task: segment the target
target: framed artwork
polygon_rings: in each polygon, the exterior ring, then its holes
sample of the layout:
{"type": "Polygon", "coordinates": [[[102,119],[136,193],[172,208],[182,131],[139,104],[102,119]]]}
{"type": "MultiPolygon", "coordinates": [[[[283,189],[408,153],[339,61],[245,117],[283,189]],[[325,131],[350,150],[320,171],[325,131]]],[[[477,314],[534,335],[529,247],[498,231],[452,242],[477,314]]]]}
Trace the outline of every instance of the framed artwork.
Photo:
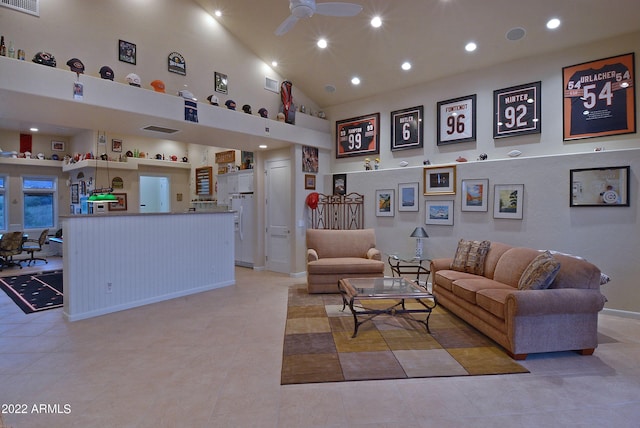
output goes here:
{"type": "Polygon", "coordinates": [[[517,219],[523,219],[524,185],[522,184],[502,184],[494,186],[494,207],[493,216],[494,218],[517,219]]]}
{"type": "Polygon", "coordinates": [[[448,225],[452,226],[454,223],[454,200],[427,200],[425,203],[425,209],[426,215],[425,220],[425,224],[434,225],[448,225]]]}
{"type": "Polygon", "coordinates": [[[241,168],[244,169],[252,169],[254,164],[254,152],[250,151],[243,151],[245,150],[241,151],[241,163],[242,161],[241,168]]]}
{"type": "Polygon", "coordinates": [[[52,140],[51,143],[51,147],[52,151],[64,151],[65,149],[65,142],[52,140]]]}
{"type": "Polygon", "coordinates": [[[395,209],[395,191],[392,189],[387,189],[383,190],[376,190],[376,216],[389,217],[393,217],[395,209]]]}
{"type": "Polygon", "coordinates": [[[589,206],[630,206],[629,194],[630,176],[630,166],[621,166],[619,167],[591,168],[585,169],[574,169],[570,170],[570,207],[589,206]]]}
{"type": "Polygon", "coordinates": [[[441,167],[429,166],[423,169],[423,183],[424,195],[428,196],[437,195],[447,195],[456,193],[456,166],[441,167]]]}
{"type": "Polygon", "coordinates": [[[531,83],[497,90],[494,91],[494,103],[493,110],[494,114],[493,133],[494,139],[529,134],[541,133],[541,81],[531,83]]]}
{"type": "Polygon", "coordinates": [[[70,186],[71,194],[71,204],[78,204],[79,202],[79,184],[73,184],[70,186]]]}
{"type": "Polygon", "coordinates": [[[132,43],[123,40],[119,40],[118,50],[119,52],[119,60],[125,62],[136,65],[136,45],[132,43]]]}
{"type": "Polygon", "coordinates": [[[177,52],[171,52],[168,56],[168,71],[174,73],[184,76],[186,75],[186,63],[183,55],[177,52]]]}
{"type": "Polygon", "coordinates": [[[315,190],[316,186],[316,176],[311,174],[305,174],[305,189],[310,190],[315,190]]]}
{"type": "Polygon", "coordinates": [[[112,139],[112,151],[115,152],[122,152],[122,140],[116,139],[112,139]]]}
{"type": "Polygon", "coordinates": [[[415,182],[413,183],[402,183],[398,184],[398,211],[419,211],[418,198],[419,182],[415,182]]]}
{"type": "Polygon", "coordinates": [[[127,194],[125,193],[113,193],[113,194],[117,199],[117,203],[108,203],[108,210],[111,211],[126,211],[127,209],[127,194]]]}
{"type": "Polygon", "coordinates": [[[455,143],[471,142],[476,140],[476,94],[467,96],[443,101],[437,103],[437,121],[438,125],[437,140],[437,145],[443,145],[455,143]]]}
{"type": "Polygon", "coordinates": [[[391,112],[391,151],[402,150],[406,149],[419,148],[423,148],[423,122],[424,106],[419,106],[391,112]]]}
{"type": "Polygon", "coordinates": [[[635,92],[634,86],[635,66],[634,52],[566,67],[562,68],[563,80],[563,137],[565,141],[570,140],[632,133],[636,133],[635,92]]]}
{"type": "Polygon", "coordinates": [[[227,94],[228,92],[228,79],[226,74],[223,74],[218,72],[214,72],[215,90],[215,91],[223,94],[227,94]]]}
{"type": "Polygon", "coordinates": [[[319,169],[318,159],[319,153],[317,147],[302,146],[302,168],[303,172],[307,172],[318,173],[319,169]]]}
{"type": "Polygon", "coordinates": [[[360,156],[378,154],[380,149],[379,144],[379,131],[380,113],[373,114],[342,120],[336,122],[336,158],[341,158],[353,156],[360,156]]]}
{"type": "Polygon", "coordinates": [[[334,174],[333,177],[333,194],[336,195],[346,195],[347,183],[347,178],[346,174],[334,174]]]}
{"type": "Polygon", "coordinates": [[[475,211],[484,212],[488,211],[489,181],[488,179],[463,179],[461,182],[462,187],[461,196],[461,211],[475,211]]]}

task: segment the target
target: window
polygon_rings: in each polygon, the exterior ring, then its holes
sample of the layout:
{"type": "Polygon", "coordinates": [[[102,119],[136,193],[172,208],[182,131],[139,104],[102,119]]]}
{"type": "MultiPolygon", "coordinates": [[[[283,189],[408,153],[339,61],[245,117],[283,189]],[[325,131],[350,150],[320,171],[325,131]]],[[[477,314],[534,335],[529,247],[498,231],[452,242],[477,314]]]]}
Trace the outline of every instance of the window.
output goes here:
{"type": "Polygon", "coordinates": [[[55,227],[56,211],[57,178],[53,177],[23,177],[23,197],[24,229],[34,229],[51,228],[55,227]]]}
{"type": "Polygon", "coordinates": [[[6,176],[0,176],[0,230],[6,230],[6,219],[7,219],[5,199],[6,187],[6,176]]]}

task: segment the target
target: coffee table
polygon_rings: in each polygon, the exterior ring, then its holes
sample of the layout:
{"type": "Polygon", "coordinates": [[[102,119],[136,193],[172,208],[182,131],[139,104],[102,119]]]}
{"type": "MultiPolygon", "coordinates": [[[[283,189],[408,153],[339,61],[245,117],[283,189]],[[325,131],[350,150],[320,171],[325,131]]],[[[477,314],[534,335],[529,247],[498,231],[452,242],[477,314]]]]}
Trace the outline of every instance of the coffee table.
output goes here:
{"type": "Polygon", "coordinates": [[[426,320],[420,320],[411,316],[412,320],[422,323],[430,334],[428,322],[432,311],[437,305],[436,298],[425,288],[408,279],[401,277],[383,277],[379,278],[349,278],[341,279],[338,285],[343,301],[342,312],[348,305],[354,318],[354,330],[352,338],[356,337],[360,325],[382,314],[388,314],[394,316],[400,314],[427,313],[426,320]],[[394,301],[392,305],[385,308],[366,307],[365,301],[372,300],[383,300],[385,299],[394,301]],[[412,309],[406,308],[404,301],[408,299],[414,299],[423,307],[412,309]],[[362,320],[357,319],[364,316],[362,320]]]}

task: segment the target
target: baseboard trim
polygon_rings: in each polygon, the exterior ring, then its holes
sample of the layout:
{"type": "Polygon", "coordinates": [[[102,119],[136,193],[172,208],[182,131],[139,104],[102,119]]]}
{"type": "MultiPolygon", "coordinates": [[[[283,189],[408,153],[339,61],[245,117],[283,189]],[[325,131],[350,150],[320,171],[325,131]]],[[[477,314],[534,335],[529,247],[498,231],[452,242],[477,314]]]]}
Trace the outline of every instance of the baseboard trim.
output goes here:
{"type": "Polygon", "coordinates": [[[302,271],[304,272],[293,272],[289,274],[290,277],[295,278],[301,278],[306,277],[306,271],[302,271]]]}
{"type": "Polygon", "coordinates": [[[640,319],[640,313],[638,312],[627,311],[621,310],[604,308],[602,311],[603,314],[616,316],[625,318],[640,319]]]}

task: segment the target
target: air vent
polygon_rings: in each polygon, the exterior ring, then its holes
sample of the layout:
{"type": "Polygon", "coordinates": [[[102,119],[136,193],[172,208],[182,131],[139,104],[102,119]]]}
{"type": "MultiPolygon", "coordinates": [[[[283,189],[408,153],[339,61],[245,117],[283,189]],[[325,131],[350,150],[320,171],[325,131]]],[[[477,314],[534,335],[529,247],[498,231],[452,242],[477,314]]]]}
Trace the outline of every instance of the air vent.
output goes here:
{"type": "Polygon", "coordinates": [[[267,90],[277,93],[279,92],[279,82],[276,80],[272,79],[268,77],[265,77],[265,83],[264,88],[267,90]]]}
{"type": "Polygon", "coordinates": [[[0,6],[2,6],[29,14],[34,15],[39,17],[39,0],[0,0],[0,6]]]}
{"type": "Polygon", "coordinates": [[[180,131],[176,129],[167,128],[158,126],[151,125],[141,128],[144,130],[168,134],[172,134],[180,131]]]}

